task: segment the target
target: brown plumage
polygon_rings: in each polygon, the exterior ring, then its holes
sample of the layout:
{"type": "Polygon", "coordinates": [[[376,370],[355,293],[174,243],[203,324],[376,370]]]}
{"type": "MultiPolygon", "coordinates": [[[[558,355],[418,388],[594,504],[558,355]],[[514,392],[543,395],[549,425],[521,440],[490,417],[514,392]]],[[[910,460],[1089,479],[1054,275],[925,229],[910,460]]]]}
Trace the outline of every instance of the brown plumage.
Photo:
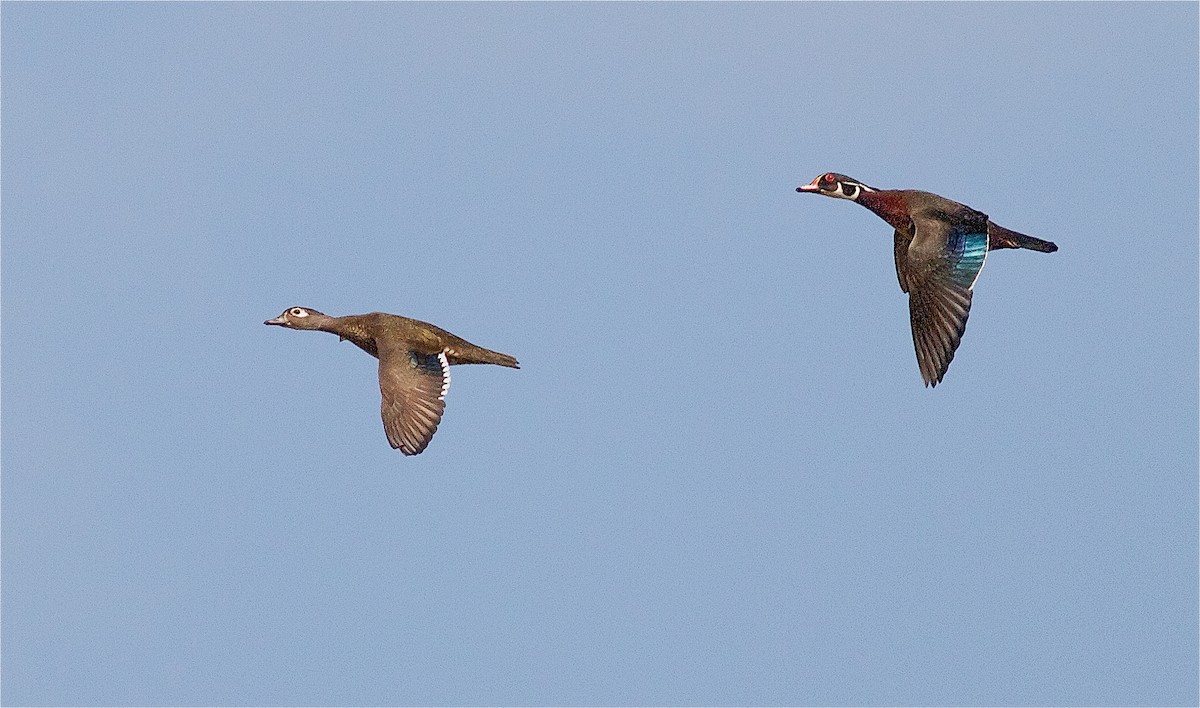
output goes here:
{"type": "Polygon", "coordinates": [[[964,333],[971,305],[973,287],[989,250],[1019,248],[1051,253],[1059,249],[1054,243],[1009,230],[992,222],[987,215],[963,204],[932,193],[915,190],[881,190],[837,173],[824,173],[796,191],[855,201],[869,209],[893,227],[895,264],[901,289],[910,296],[910,318],[914,345],[922,378],[927,386],[935,386],[942,381],[964,333]]]}
{"type": "Polygon", "coordinates": [[[329,332],[353,343],[379,360],[379,382],[382,396],[381,413],[384,427],[390,444],[407,455],[417,455],[427,447],[439,424],[445,407],[444,398],[450,384],[450,366],[456,364],[493,364],[519,369],[518,361],[511,356],[477,346],[432,324],[409,318],[383,313],[331,317],[310,308],[294,307],[285,310],[279,317],[263,322],[293,329],[329,332]]]}

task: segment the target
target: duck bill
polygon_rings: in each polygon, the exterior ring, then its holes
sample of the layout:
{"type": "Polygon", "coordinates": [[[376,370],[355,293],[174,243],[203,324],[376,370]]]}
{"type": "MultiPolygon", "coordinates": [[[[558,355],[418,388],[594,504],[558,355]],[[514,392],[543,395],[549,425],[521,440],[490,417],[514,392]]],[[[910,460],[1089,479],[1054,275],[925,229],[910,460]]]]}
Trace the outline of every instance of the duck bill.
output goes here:
{"type": "Polygon", "coordinates": [[[819,191],[819,187],[817,185],[817,180],[815,180],[807,185],[803,185],[796,188],[796,191],[802,193],[806,192],[810,192],[814,193],[819,191]]]}
{"type": "Polygon", "coordinates": [[[281,318],[275,318],[264,321],[264,325],[274,325],[283,326],[285,323],[281,318]]]}

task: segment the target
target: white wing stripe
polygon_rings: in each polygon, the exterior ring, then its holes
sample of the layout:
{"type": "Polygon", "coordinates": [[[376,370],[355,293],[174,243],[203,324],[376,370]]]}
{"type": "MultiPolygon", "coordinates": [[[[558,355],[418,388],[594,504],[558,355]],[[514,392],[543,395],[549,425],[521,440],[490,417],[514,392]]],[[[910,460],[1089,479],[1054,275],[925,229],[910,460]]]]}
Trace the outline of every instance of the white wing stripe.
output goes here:
{"type": "Polygon", "coordinates": [[[451,379],[450,374],[450,366],[445,349],[437,355],[441,364],[443,378],[442,386],[438,399],[443,402],[450,386],[451,379]]]}

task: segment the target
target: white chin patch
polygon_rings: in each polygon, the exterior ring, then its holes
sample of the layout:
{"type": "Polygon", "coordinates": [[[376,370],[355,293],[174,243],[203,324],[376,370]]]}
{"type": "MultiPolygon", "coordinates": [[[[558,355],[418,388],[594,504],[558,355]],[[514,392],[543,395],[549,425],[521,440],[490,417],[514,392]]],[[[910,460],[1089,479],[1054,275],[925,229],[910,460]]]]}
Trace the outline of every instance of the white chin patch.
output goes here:
{"type": "Polygon", "coordinates": [[[859,187],[855,185],[839,185],[838,188],[830,192],[825,192],[825,194],[833,197],[855,201],[861,191],[859,187]],[[849,192],[847,195],[847,189],[849,192]]]}
{"type": "Polygon", "coordinates": [[[865,191],[875,191],[863,185],[855,183],[840,183],[838,188],[832,195],[853,201],[857,201],[858,197],[865,191]]]}

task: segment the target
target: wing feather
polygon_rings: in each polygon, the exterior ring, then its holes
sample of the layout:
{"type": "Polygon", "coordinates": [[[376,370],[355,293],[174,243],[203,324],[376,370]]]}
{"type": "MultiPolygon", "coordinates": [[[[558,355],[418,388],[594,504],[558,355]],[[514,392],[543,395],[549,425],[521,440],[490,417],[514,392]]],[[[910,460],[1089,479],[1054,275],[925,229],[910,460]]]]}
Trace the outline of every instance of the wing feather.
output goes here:
{"type": "Polygon", "coordinates": [[[961,342],[969,315],[972,299],[972,289],[985,260],[988,242],[987,216],[958,204],[959,209],[953,211],[929,209],[914,216],[911,235],[898,229],[895,234],[895,255],[898,276],[902,289],[910,295],[910,320],[919,369],[926,386],[935,386],[941,382],[961,342]]]}
{"type": "Polygon", "coordinates": [[[381,415],[389,443],[406,455],[416,455],[425,450],[438,427],[445,407],[444,398],[450,383],[450,365],[445,353],[422,354],[400,346],[380,346],[379,373],[381,396],[381,415]]]}

